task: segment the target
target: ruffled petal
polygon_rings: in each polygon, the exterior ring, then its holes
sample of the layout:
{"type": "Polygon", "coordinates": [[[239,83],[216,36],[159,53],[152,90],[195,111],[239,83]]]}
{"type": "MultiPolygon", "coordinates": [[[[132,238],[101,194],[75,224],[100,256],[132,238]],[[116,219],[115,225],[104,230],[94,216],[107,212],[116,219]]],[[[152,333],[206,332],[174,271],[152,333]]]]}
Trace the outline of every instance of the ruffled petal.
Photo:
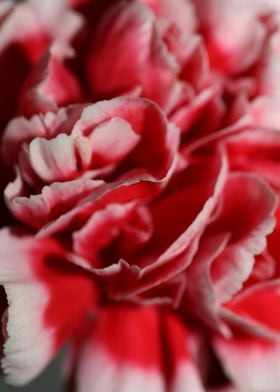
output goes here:
{"type": "Polygon", "coordinates": [[[276,206],[276,200],[275,195],[267,185],[257,177],[253,175],[236,173],[230,175],[226,183],[221,200],[221,205],[217,210],[212,222],[206,230],[201,240],[199,249],[192,263],[187,271],[187,275],[189,282],[187,286],[186,304],[191,307],[196,314],[205,321],[217,327],[224,329],[217,319],[220,304],[227,301],[242,288],[243,284],[249,277],[253,270],[256,255],[262,253],[266,245],[266,237],[272,230],[274,226],[274,214],[276,206]]]}
{"type": "Polygon", "coordinates": [[[74,55],[73,50],[68,46],[59,42],[54,42],[40,62],[36,64],[26,81],[20,98],[19,107],[20,114],[29,117],[38,113],[45,113],[49,111],[57,111],[59,107],[78,102],[83,102],[83,94],[79,85],[78,81],[74,75],[64,64],[64,60],[74,55]]]}

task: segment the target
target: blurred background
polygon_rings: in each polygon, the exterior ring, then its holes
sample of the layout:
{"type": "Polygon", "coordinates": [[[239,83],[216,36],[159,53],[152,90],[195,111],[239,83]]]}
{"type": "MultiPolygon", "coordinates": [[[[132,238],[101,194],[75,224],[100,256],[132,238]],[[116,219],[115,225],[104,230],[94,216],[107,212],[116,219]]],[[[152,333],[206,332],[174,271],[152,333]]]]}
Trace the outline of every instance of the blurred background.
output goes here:
{"type": "Polygon", "coordinates": [[[0,391],[3,392],[61,392],[63,391],[62,387],[60,383],[60,370],[61,360],[62,354],[43,372],[44,373],[28,385],[24,387],[15,387],[7,386],[0,378],[0,391]]]}

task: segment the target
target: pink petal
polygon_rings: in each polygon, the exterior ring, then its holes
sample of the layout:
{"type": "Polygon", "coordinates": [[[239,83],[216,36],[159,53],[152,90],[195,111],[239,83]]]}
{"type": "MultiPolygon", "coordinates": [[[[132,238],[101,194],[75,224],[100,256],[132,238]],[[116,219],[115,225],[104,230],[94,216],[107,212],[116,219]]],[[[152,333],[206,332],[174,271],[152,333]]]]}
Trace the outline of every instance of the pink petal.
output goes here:
{"type": "Polygon", "coordinates": [[[20,113],[26,116],[30,116],[40,112],[45,113],[49,111],[56,111],[60,105],[61,106],[83,101],[82,92],[78,83],[75,77],[65,65],[64,60],[73,56],[73,52],[71,48],[58,42],[52,44],[49,50],[38,64],[34,68],[26,82],[20,99],[19,108],[20,113]]]}
{"type": "Polygon", "coordinates": [[[40,16],[40,24],[51,36],[64,42],[71,42],[72,40],[81,29],[83,27],[84,21],[80,14],[72,10],[68,5],[66,0],[62,0],[58,1],[54,0],[43,0],[39,2],[36,0],[28,0],[29,3],[36,13],[36,14],[40,16]]]}
{"type": "Polygon", "coordinates": [[[88,169],[91,161],[91,148],[89,140],[84,137],[73,138],[63,133],[50,140],[47,140],[43,138],[34,138],[28,147],[26,160],[27,159],[35,174],[42,182],[46,184],[58,181],[65,181],[77,178],[82,174],[83,170],[88,169]]]}
{"type": "Polygon", "coordinates": [[[128,122],[120,118],[114,118],[105,122],[104,122],[95,128],[93,132],[89,135],[92,145],[92,149],[94,156],[94,166],[100,166],[112,163],[119,162],[127,156],[139,142],[140,136],[136,133],[134,131],[128,122]]]}
{"type": "Polygon", "coordinates": [[[2,154],[5,161],[8,165],[16,164],[21,147],[25,143],[29,143],[36,137],[43,137],[47,139],[55,137],[62,132],[68,134],[70,134],[75,123],[79,117],[84,107],[80,105],[58,109],[57,113],[49,112],[43,115],[35,115],[28,119],[24,117],[17,117],[12,119],[8,124],[4,132],[2,139],[2,154]]]}
{"type": "Polygon", "coordinates": [[[220,87],[214,85],[200,92],[188,105],[177,111],[175,113],[171,118],[174,123],[181,129],[182,133],[192,132],[191,136],[195,139],[203,137],[209,133],[210,134],[217,130],[224,114],[225,109],[220,97],[220,87]],[[203,122],[207,122],[207,127],[203,127],[203,122]],[[198,132],[201,130],[202,128],[202,132],[198,132]]]}
{"type": "Polygon", "coordinates": [[[7,315],[8,319],[6,325],[7,334],[4,345],[4,356],[2,360],[2,368],[9,383],[15,385],[23,385],[39,374],[53,357],[65,341],[72,334],[84,317],[89,308],[94,307],[96,294],[93,284],[82,271],[65,260],[65,255],[61,247],[52,239],[37,240],[31,236],[19,231],[8,229],[3,229],[0,234],[1,249],[0,254],[0,281],[6,292],[8,303],[7,315]]]}
{"type": "Polygon", "coordinates": [[[178,26],[184,33],[188,35],[194,32],[196,28],[197,23],[195,11],[193,4],[188,0],[175,0],[171,2],[168,0],[140,0],[147,5],[154,11],[157,16],[164,18],[172,22],[178,26]]]}
{"type": "Polygon", "coordinates": [[[202,1],[198,1],[199,7],[199,14],[201,18],[202,29],[205,36],[206,44],[212,66],[226,73],[233,75],[245,71],[256,62],[261,53],[266,34],[265,28],[259,21],[257,17],[245,7],[238,7],[232,1],[222,2],[218,0],[211,0],[206,2],[202,1]]]}
{"type": "Polygon", "coordinates": [[[188,332],[179,320],[171,314],[159,313],[155,308],[147,307],[112,307],[100,309],[99,313],[91,329],[84,332],[83,336],[79,338],[70,358],[70,366],[76,373],[74,379],[77,391],[81,392],[91,390],[110,391],[115,390],[116,392],[131,391],[139,392],[145,390],[153,392],[162,392],[168,389],[172,392],[179,392],[183,390],[187,392],[203,392],[204,388],[201,383],[194,359],[198,348],[198,340],[192,332],[188,332]]]}
{"type": "MultiPolygon", "coordinates": [[[[269,46],[267,51],[263,57],[255,72],[255,76],[257,84],[257,91],[258,95],[266,95],[274,97],[279,97],[280,93],[280,85],[278,81],[280,74],[279,68],[280,62],[280,54],[273,46],[273,37],[270,42],[270,46],[269,46]]],[[[279,37],[276,36],[278,41],[279,37]]]]}
{"type": "Polygon", "coordinates": [[[48,41],[48,34],[41,25],[40,17],[32,6],[30,1],[20,4],[15,4],[11,3],[10,12],[6,12],[5,18],[2,22],[0,38],[0,50],[2,51],[10,45],[15,43],[19,43],[27,53],[33,61],[36,61],[42,52],[48,41]]]}
{"type": "Polygon", "coordinates": [[[257,97],[250,105],[249,110],[252,118],[252,122],[255,127],[260,128],[268,128],[272,130],[279,130],[280,126],[280,116],[279,111],[280,99],[277,97],[264,96],[257,97]]]}
{"type": "Polygon", "coordinates": [[[219,304],[214,291],[213,283],[211,279],[211,265],[216,258],[224,249],[228,240],[228,233],[226,233],[221,235],[205,236],[200,240],[198,251],[186,272],[186,276],[187,282],[185,295],[182,301],[182,307],[189,310],[207,324],[218,330],[224,335],[228,335],[229,331],[227,327],[220,319],[218,315],[219,309],[219,304]]]}
{"type": "Polygon", "coordinates": [[[93,192],[86,198],[81,197],[78,204],[70,207],[69,211],[64,211],[61,216],[57,217],[51,222],[45,224],[38,233],[38,237],[45,237],[68,229],[72,230],[74,222],[79,222],[79,227],[86,222],[94,212],[112,203],[125,203],[133,201],[136,199],[146,201],[154,197],[159,192],[159,185],[155,182],[151,181],[144,176],[134,177],[134,176],[123,180],[101,186],[100,181],[94,182],[100,188],[93,192]]]}

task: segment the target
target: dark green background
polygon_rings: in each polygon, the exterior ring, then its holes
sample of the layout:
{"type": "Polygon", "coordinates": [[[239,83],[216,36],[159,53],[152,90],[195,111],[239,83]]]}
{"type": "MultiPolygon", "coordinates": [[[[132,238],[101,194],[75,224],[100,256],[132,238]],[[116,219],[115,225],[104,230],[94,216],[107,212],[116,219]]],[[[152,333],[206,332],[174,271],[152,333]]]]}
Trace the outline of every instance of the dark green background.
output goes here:
{"type": "Polygon", "coordinates": [[[64,392],[60,384],[60,374],[61,358],[57,358],[38,378],[28,385],[24,387],[14,387],[8,386],[0,379],[0,392],[64,392]]]}

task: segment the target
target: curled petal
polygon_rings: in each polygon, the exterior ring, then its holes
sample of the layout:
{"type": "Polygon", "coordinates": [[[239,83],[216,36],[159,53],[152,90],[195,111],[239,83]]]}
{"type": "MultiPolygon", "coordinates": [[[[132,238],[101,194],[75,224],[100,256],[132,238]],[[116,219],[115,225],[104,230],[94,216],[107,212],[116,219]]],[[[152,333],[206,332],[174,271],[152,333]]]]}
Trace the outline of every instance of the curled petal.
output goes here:
{"type": "Polygon", "coordinates": [[[74,105],[68,107],[59,109],[56,113],[48,112],[45,114],[37,114],[28,119],[24,117],[18,117],[14,118],[10,121],[5,129],[2,139],[2,145],[1,145],[3,160],[9,165],[16,165],[21,148],[24,143],[30,143],[34,138],[39,137],[50,139],[62,132],[68,134],[70,134],[75,123],[79,117],[83,109],[83,105],[74,105]]]}
{"type": "Polygon", "coordinates": [[[19,108],[20,113],[27,117],[39,113],[45,113],[49,111],[57,111],[59,106],[63,106],[72,103],[81,102],[83,101],[82,92],[78,82],[75,77],[65,65],[64,60],[74,55],[73,50],[68,46],[59,42],[54,42],[49,50],[38,64],[34,68],[26,82],[20,99],[19,108]]]}
{"type": "Polygon", "coordinates": [[[118,141],[117,148],[127,151],[133,147],[139,135],[139,140],[136,147],[132,152],[130,166],[136,165],[146,169],[154,176],[160,178],[165,177],[174,160],[178,144],[178,130],[173,126],[167,122],[163,114],[155,104],[147,100],[135,98],[118,98],[107,101],[99,102],[84,109],[83,113],[73,129],[72,136],[82,135],[90,137],[97,152],[106,154],[102,159],[108,159],[106,150],[108,148],[113,156],[117,153],[113,151],[115,145],[111,145],[110,138],[116,140],[115,134],[119,135],[120,125],[126,135],[126,140],[118,141]],[[102,136],[102,132],[108,133],[109,127],[111,127],[108,139],[102,136]],[[102,124],[102,128],[98,127],[102,124]]]}
{"type": "Polygon", "coordinates": [[[5,190],[5,200],[10,210],[18,219],[26,224],[39,229],[40,228],[77,205],[81,200],[92,194],[93,191],[104,185],[104,182],[100,180],[94,180],[80,179],[73,181],[67,181],[62,183],[56,182],[42,188],[42,193],[28,197],[24,196],[24,185],[21,177],[18,175],[15,181],[7,186],[5,190]]]}
{"type": "Polygon", "coordinates": [[[176,54],[188,52],[189,43],[183,38],[180,45],[177,32],[175,42],[178,46],[176,50],[169,50],[168,46],[165,41],[165,36],[173,36],[173,29],[166,28],[166,23],[160,23],[149,8],[138,2],[131,2],[126,4],[120,3],[111,7],[100,21],[97,27],[97,32],[94,38],[87,63],[87,72],[93,94],[98,97],[106,98],[118,95],[126,95],[137,89],[142,96],[157,102],[164,110],[169,111],[184,94],[178,83],[177,77],[180,69],[176,54]],[[131,43],[132,36],[137,38],[131,43]],[[113,64],[111,58],[115,59],[113,64]]]}
{"type": "Polygon", "coordinates": [[[274,215],[276,204],[275,196],[271,189],[262,181],[253,175],[236,173],[231,175],[226,182],[220,205],[212,221],[207,228],[201,240],[199,249],[187,271],[189,282],[187,286],[186,305],[191,307],[196,314],[205,321],[227,333],[218,316],[221,303],[228,301],[237,292],[242,288],[244,283],[250,276],[253,270],[256,255],[262,253],[266,245],[266,236],[272,231],[274,224],[274,215]],[[197,307],[197,298],[201,307],[197,307]],[[242,195],[238,190],[242,188],[242,195]]]}
{"type": "Polygon", "coordinates": [[[240,293],[233,299],[224,305],[220,312],[222,317],[234,326],[240,328],[253,334],[256,336],[261,336],[272,339],[279,339],[280,323],[280,319],[278,313],[274,311],[279,307],[279,302],[280,298],[279,293],[279,280],[271,280],[271,281],[259,283],[248,288],[240,293]]]}
{"type": "Polygon", "coordinates": [[[219,153],[195,160],[178,179],[178,192],[169,192],[151,207],[154,229],[154,233],[148,246],[130,261],[142,268],[141,274],[136,286],[123,290],[114,293],[122,298],[129,298],[133,295],[140,293],[167,282],[183,271],[189,266],[198,247],[199,240],[215,207],[226,178],[227,168],[227,162],[223,152],[219,150],[219,153]]]}

